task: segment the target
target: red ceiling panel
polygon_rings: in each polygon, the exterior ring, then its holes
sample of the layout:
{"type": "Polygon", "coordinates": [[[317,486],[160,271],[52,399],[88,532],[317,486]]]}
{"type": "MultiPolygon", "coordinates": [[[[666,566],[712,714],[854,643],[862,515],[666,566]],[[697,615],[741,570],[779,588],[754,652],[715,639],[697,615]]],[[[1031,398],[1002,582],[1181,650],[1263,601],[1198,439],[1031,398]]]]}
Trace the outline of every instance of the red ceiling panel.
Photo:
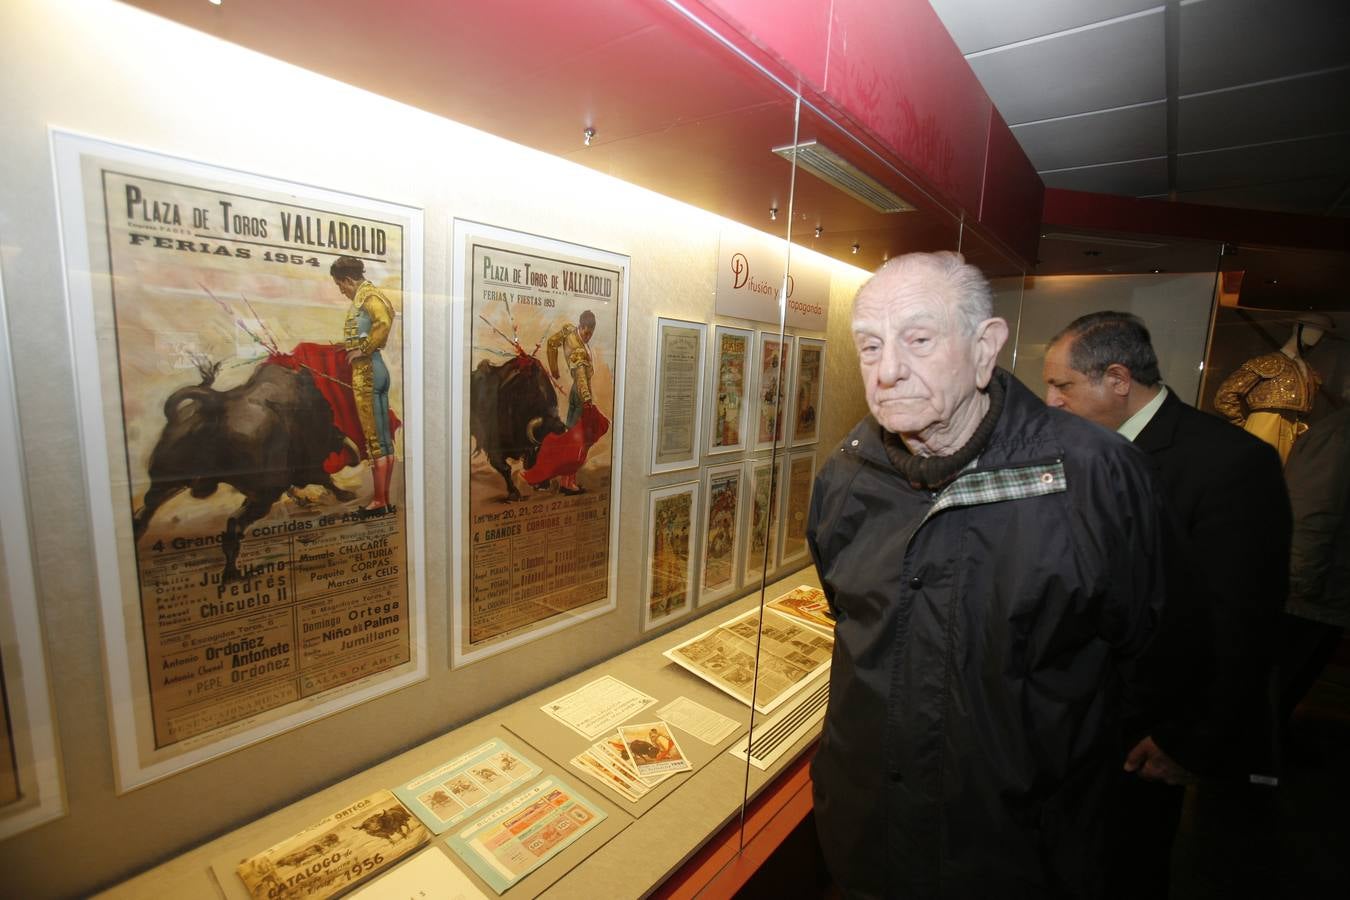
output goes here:
{"type": "Polygon", "coordinates": [[[759,48],[784,64],[804,79],[807,84],[819,90],[825,83],[831,0],[707,0],[699,5],[733,24],[759,48]]]}
{"type": "Polygon", "coordinates": [[[873,0],[834,0],[824,96],[872,133],[921,174],[925,181],[972,218],[979,207],[991,102],[927,0],[902,0],[880,3],[873,0]]]}
{"type": "Polygon", "coordinates": [[[979,222],[1003,241],[1014,254],[1028,261],[1036,259],[1040,228],[1038,211],[1043,205],[1044,186],[1034,167],[996,110],[991,110],[992,121],[990,125],[981,200],[979,208],[979,222]]]}

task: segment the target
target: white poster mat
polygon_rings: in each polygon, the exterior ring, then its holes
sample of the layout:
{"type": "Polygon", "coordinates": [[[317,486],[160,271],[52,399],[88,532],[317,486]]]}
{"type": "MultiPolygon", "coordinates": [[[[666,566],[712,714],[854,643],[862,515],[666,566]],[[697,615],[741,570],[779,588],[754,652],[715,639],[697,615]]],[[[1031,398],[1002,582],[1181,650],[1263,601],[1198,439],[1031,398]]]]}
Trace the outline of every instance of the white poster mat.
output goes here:
{"type": "MultiPolygon", "coordinates": [[[[0,807],[0,840],[66,814],[62,780],[61,762],[50,693],[43,632],[34,577],[22,448],[10,350],[10,339],[3,287],[3,273],[0,273],[0,471],[8,474],[0,480],[0,546],[3,550],[4,583],[0,587],[0,660],[3,664],[3,684],[13,745],[13,763],[18,798],[0,807]]],[[[0,760],[0,765],[10,766],[11,760],[0,760]]]]}

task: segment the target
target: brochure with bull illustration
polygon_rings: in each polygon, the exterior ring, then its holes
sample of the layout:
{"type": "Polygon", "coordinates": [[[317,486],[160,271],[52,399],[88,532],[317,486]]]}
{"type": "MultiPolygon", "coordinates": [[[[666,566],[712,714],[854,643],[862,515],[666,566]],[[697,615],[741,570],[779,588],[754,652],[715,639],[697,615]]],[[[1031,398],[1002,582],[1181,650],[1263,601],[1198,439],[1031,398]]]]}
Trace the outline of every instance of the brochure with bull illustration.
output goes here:
{"type": "Polygon", "coordinates": [[[828,602],[822,589],[806,585],[802,585],[773,599],[766,604],[767,608],[788,616],[829,633],[833,632],[835,621],[829,610],[828,602]]]}
{"type": "Polygon", "coordinates": [[[427,843],[432,835],[388,790],[382,790],[335,812],[299,833],[240,863],[236,871],[254,900],[322,900],[339,895],[389,867],[427,843]]]}
{"type": "Polygon", "coordinates": [[[501,740],[495,738],[481,745],[395,789],[394,794],[417,815],[433,833],[438,835],[477,812],[508,795],[540,773],[541,768],[501,740]]]}
{"type": "Polygon", "coordinates": [[[545,779],[451,834],[447,839],[449,847],[470,865],[479,876],[500,894],[566,848],[605,819],[607,814],[585,799],[563,779],[555,776],[545,779]]]}

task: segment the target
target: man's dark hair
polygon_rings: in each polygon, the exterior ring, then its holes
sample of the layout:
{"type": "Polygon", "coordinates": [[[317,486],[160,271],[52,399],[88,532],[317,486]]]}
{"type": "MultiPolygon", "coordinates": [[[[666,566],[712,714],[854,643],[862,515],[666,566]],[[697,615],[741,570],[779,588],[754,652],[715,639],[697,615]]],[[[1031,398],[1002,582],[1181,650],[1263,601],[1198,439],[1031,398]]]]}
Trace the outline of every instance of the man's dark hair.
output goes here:
{"type": "Polygon", "coordinates": [[[1140,318],[1130,313],[1114,311],[1099,311],[1077,318],[1050,340],[1051,346],[1065,339],[1072,340],[1068,352],[1069,365],[1094,381],[1100,380],[1110,364],[1121,364],[1130,370],[1132,380],[1146,387],[1153,387],[1161,381],[1157,358],[1148,330],[1140,318]]]}
{"type": "Polygon", "coordinates": [[[588,309],[583,311],[578,318],[579,326],[589,328],[594,330],[596,326],[596,317],[592,311],[588,309]]]}
{"type": "Polygon", "coordinates": [[[330,274],[333,279],[346,278],[352,278],[359,281],[364,279],[364,264],[361,260],[347,256],[339,256],[330,266],[330,274]]]}

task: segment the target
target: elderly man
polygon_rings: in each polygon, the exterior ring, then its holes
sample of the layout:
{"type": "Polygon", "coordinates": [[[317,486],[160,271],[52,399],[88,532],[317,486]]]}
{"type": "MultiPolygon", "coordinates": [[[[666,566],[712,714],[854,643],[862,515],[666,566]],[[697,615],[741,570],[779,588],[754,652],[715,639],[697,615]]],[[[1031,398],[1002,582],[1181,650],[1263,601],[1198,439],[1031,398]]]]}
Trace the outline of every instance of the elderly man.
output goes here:
{"type": "Polygon", "coordinates": [[[813,770],[818,831],[831,872],[848,896],[965,897],[1095,897],[1105,893],[1105,828],[1111,791],[1123,761],[1121,707],[1135,659],[1149,642],[1162,602],[1162,515],[1144,459],[1124,442],[1080,419],[1048,408],[994,362],[1008,334],[1005,321],[993,317],[989,284],[959,254],[941,253],[898,257],[862,287],[855,300],[852,325],[870,415],[855,427],[817,477],[808,529],[810,547],[837,624],[829,709],[813,770]]]}
{"type": "MultiPolygon", "coordinates": [[[[1202,793],[1209,806],[1259,808],[1269,797],[1245,797],[1273,775],[1271,712],[1268,701],[1268,677],[1289,567],[1290,507],[1276,451],[1241,429],[1186,405],[1162,383],[1157,358],[1144,323],[1129,313],[1106,311],[1079,317],[1051,340],[1043,366],[1048,405],[1072,412],[1120,434],[1146,453],[1172,513],[1187,579],[1184,591],[1199,598],[1212,628],[1196,637],[1204,646],[1177,647],[1174,651],[1188,658],[1213,660],[1213,679],[1194,720],[1138,721],[1151,757],[1169,784],[1141,783],[1132,778],[1123,783],[1116,847],[1121,897],[1166,897],[1171,849],[1182,807],[1184,768],[1237,781],[1236,794],[1212,786],[1202,793]]],[[[1241,859],[1223,868],[1236,871],[1241,859]]]]}

